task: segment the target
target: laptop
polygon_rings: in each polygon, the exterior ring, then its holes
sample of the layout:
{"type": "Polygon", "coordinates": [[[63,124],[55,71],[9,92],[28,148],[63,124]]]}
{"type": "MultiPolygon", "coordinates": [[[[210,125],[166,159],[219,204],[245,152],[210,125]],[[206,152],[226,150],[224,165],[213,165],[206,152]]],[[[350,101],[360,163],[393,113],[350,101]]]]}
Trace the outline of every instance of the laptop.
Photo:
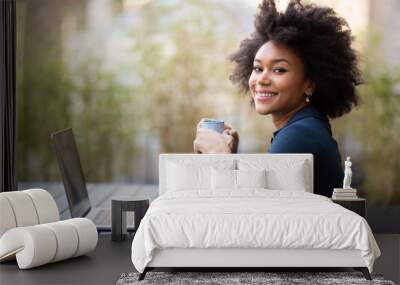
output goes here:
{"type": "MultiPolygon", "coordinates": [[[[100,208],[92,207],[87,190],[85,178],[81,165],[79,154],[72,129],[68,128],[51,134],[51,138],[54,148],[63,182],[68,204],[72,218],[79,217],[85,217],[91,219],[95,224],[98,230],[111,230],[111,207],[107,208],[100,208]]],[[[127,226],[128,230],[133,230],[134,220],[134,216],[133,212],[127,212],[127,226]]],[[[110,198],[107,202],[111,205],[110,198]]],[[[110,197],[112,193],[108,196],[110,197]]]]}

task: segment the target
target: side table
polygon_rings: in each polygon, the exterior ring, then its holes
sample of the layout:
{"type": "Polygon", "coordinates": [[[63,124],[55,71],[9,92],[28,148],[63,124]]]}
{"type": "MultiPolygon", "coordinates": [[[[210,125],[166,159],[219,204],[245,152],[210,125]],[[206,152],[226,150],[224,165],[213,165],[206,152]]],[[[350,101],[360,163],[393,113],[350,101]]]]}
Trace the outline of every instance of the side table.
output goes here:
{"type": "Polygon", "coordinates": [[[134,211],[134,227],[136,231],[149,206],[149,199],[142,197],[121,196],[117,197],[112,197],[112,232],[111,237],[112,241],[122,241],[126,239],[127,233],[126,216],[126,212],[130,211],[134,211]]]}
{"type": "Polygon", "coordinates": [[[364,218],[366,218],[367,215],[366,210],[366,199],[364,198],[359,198],[355,199],[331,199],[333,202],[338,204],[344,207],[345,208],[350,210],[356,213],[364,218]]]}

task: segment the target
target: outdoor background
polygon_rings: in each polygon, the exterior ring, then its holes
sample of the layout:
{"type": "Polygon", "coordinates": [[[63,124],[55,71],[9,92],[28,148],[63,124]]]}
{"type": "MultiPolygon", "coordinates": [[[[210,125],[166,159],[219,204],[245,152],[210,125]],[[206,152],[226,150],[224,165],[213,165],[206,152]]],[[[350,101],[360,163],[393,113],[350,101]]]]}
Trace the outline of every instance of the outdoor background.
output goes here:
{"type": "MultiPolygon", "coordinates": [[[[26,186],[46,182],[60,182],[61,178],[50,138],[50,133],[72,126],[76,139],[84,172],[88,183],[154,184],[158,183],[158,154],[167,152],[192,153],[196,124],[203,117],[212,117],[225,120],[234,126],[240,134],[239,153],[266,153],[274,127],[269,117],[257,115],[250,105],[248,96],[240,95],[228,78],[233,67],[227,58],[253,29],[253,18],[259,1],[252,0],[17,0],[17,92],[18,114],[18,180],[26,186]]],[[[400,206],[400,20],[400,1],[394,0],[375,1],[371,0],[323,0],[316,3],[332,7],[348,21],[356,39],[354,46],[359,51],[366,84],[358,89],[363,103],[352,113],[332,122],[334,136],[338,142],[342,157],[351,156],[353,161],[353,184],[369,202],[384,206],[400,206]]],[[[283,8],[288,1],[280,1],[283,8]]]]}

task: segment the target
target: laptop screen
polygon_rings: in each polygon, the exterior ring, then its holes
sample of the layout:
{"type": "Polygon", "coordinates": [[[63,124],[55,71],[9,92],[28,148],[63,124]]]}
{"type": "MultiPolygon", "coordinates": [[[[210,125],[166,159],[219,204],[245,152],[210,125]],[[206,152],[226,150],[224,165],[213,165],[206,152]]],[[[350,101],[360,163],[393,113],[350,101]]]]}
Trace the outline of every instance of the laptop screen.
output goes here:
{"type": "Polygon", "coordinates": [[[72,217],[83,217],[89,212],[91,208],[85,181],[75,140],[72,129],[68,129],[62,130],[52,134],[51,137],[55,151],[66,194],[72,217]]]}

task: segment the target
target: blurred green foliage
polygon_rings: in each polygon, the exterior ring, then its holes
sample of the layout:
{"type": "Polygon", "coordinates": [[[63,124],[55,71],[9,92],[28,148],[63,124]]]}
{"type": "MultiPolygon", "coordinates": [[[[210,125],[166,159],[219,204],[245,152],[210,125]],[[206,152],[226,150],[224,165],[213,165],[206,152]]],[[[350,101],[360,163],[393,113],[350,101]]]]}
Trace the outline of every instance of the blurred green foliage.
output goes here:
{"type": "Polygon", "coordinates": [[[58,169],[55,164],[54,157],[50,144],[50,132],[66,127],[71,124],[71,119],[70,108],[72,103],[69,94],[73,87],[66,71],[59,59],[51,58],[42,61],[41,67],[29,62],[31,58],[26,58],[23,69],[19,64],[17,67],[17,89],[18,95],[17,99],[18,125],[18,179],[28,179],[28,177],[41,177],[44,181],[49,180],[56,175],[58,169]]]}
{"type": "Polygon", "coordinates": [[[358,112],[355,113],[354,128],[357,138],[362,142],[363,150],[360,160],[361,165],[366,177],[364,187],[370,199],[376,202],[387,204],[391,203],[396,204],[400,204],[400,86],[400,66],[394,67],[389,67],[381,57],[380,43],[379,39],[375,36],[370,39],[368,47],[363,54],[366,59],[363,73],[366,83],[364,86],[360,87],[360,92],[362,100],[362,104],[358,112]]]}
{"type": "Polygon", "coordinates": [[[19,112],[18,121],[19,125],[18,140],[18,172],[20,180],[38,180],[49,181],[59,179],[58,168],[50,139],[50,133],[69,127],[73,128],[82,162],[87,176],[91,181],[100,181],[114,177],[114,172],[127,175],[124,171],[126,164],[116,164],[119,158],[132,156],[136,150],[134,142],[135,132],[135,126],[129,112],[124,112],[123,108],[126,104],[130,104],[129,91],[117,83],[114,75],[103,72],[97,60],[90,60],[80,66],[79,73],[73,76],[79,76],[79,82],[74,81],[71,74],[66,69],[65,64],[60,60],[49,60],[41,64],[40,71],[36,70],[37,66],[25,63],[23,76],[18,76],[18,108],[19,112]]]}
{"type": "MultiPolygon", "coordinates": [[[[161,1],[153,3],[141,11],[141,24],[134,31],[135,44],[132,51],[141,59],[137,64],[137,68],[140,84],[135,91],[139,96],[139,104],[143,117],[142,125],[149,126],[149,131],[155,133],[160,139],[160,152],[193,152],[192,144],[196,125],[201,117],[212,117],[215,113],[215,98],[217,93],[229,92],[232,88],[228,80],[229,66],[224,55],[231,49],[235,42],[235,36],[225,35],[221,42],[221,31],[217,30],[219,18],[224,11],[215,9],[216,4],[211,5],[201,1],[187,1],[184,6],[187,11],[176,11],[176,5],[163,5],[161,1]]],[[[234,22],[228,23],[231,27],[234,22]]]]}
{"type": "Polygon", "coordinates": [[[361,65],[364,83],[357,88],[361,99],[360,105],[348,115],[334,122],[335,132],[339,138],[340,148],[343,152],[346,148],[342,138],[351,137],[352,143],[357,145],[360,150],[353,153],[342,153],[343,158],[348,155],[352,156],[357,166],[357,174],[363,178],[361,188],[362,194],[366,196],[371,203],[386,205],[400,203],[400,141],[399,137],[400,131],[400,66],[389,66],[382,55],[380,33],[370,32],[367,39],[367,44],[361,52],[361,65]]]}
{"type": "Polygon", "coordinates": [[[132,100],[130,90],[118,83],[114,75],[104,71],[100,62],[96,59],[92,59],[88,58],[79,68],[78,72],[79,76],[79,84],[75,84],[74,88],[70,94],[74,106],[70,110],[72,125],[75,132],[83,167],[86,171],[86,175],[90,181],[98,181],[111,180],[115,177],[124,176],[129,176],[129,157],[133,157],[137,149],[135,142],[135,137],[137,130],[137,125],[135,122],[135,117],[132,113],[124,111],[124,107],[132,104],[132,100]]]}
{"type": "MultiPolygon", "coordinates": [[[[157,1],[135,13],[136,23],[128,30],[133,41],[131,52],[135,55],[134,70],[130,75],[134,84],[128,85],[121,84],[118,77],[121,73],[113,73],[104,68],[103,59],[93,52],[71,69],[71,65],[63,56],[63,47],[50,51],[52,46],[59,47],[63,35],[55,33],[46,35],[46,40],[50,43],[45,52],[27,41],[19,48],[20,63],[18,67],[19,136],[18,174],[21,181],[40,181],[59,180],[58,169],[50,140],[50,133],[68,127],[73,127],[83,167],[87,180],[95,182],[127,178],[142,165],[134,165],[134,161],[147,146],[141,145],[140,138],[148,135],[158,138],[160,152],[192,152],[195,127],[201,117],[212,117],[215,113],[214,99],[217,93],[233,91],[228,79],[229,65],[224,57],[238,41],[237,36],[225,33],[236,24],[234,19],[221,22],[228,27],[221,27],[219,18],[230,10],[216,9],[219,4],[192,0],[185,3],[185,12],[176,10],[176,4],[157,1]]],[[[25,32],[20,38],[30,38],[25,32]]],[[[30,10],[26,9],[27,15],[21,17],[29,17],[30,10]]],[[[36,14],[44,11],[32,9],[36,14]]],[[[19,19],[19,23],[25,23],[24,19],[19,19]]],[[[59,18],[56,23],[63,24],[59,18]]],[[[76,60],[72,54],[71,60],[76,60]]]]}

